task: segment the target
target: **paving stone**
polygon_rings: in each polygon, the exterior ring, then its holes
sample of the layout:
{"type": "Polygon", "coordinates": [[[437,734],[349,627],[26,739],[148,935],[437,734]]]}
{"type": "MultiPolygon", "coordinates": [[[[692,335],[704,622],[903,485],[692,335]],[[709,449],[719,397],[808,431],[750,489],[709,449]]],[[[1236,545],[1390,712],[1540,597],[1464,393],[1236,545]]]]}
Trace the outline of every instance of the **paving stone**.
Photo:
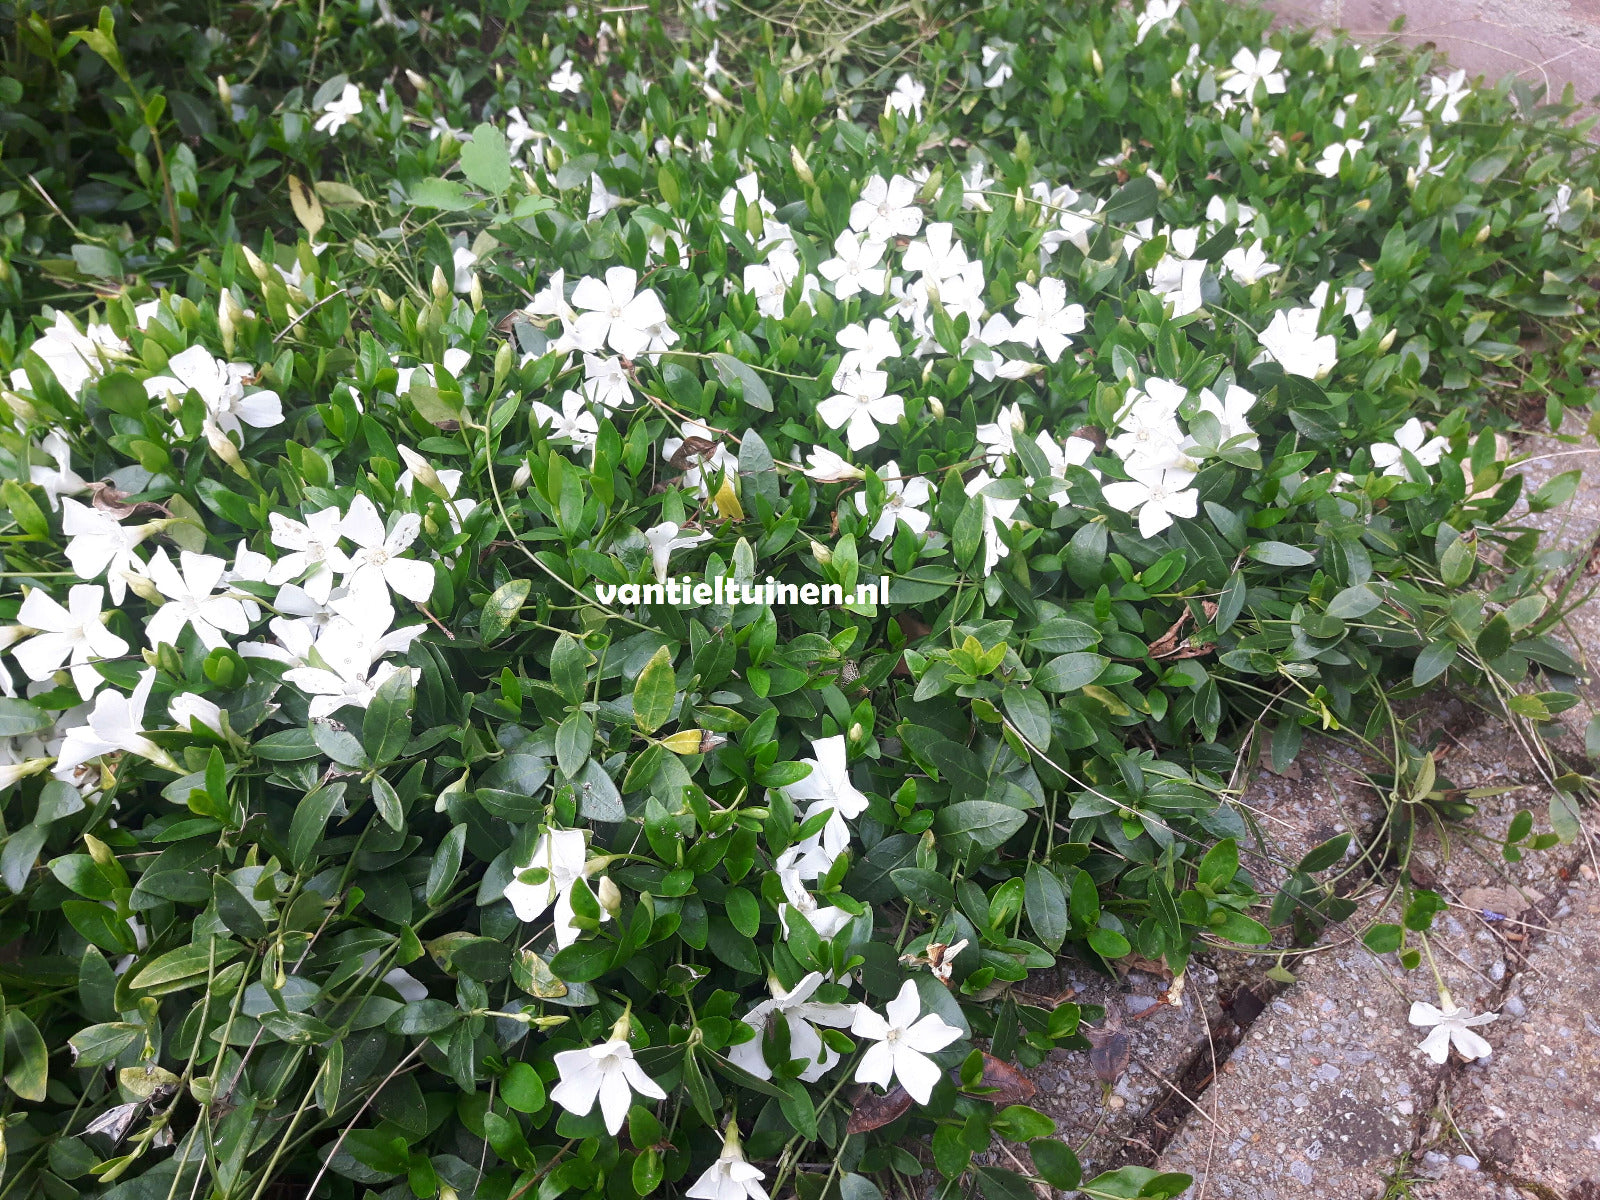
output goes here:
{"type": "Polygon", "coordinates": [[[1216,992],[1217,975],[1203,964],[1195,964],[1187,975],[1179,1007],[1167,1003],[1168,980],[1151,973],[1132,971],[1116,982],[1079,964],[1065,963],[1055,971],[1051,985],[1063,991],[1073,989],[1073,1003],[1102,1005],[1107,1011],[1102,1028],[1119,1030],[1128,1038],[1129,1065],[1106,1097],[1085,1052],[1058,1050],[1028,1074],[1040,1091],[1031,1104],[1057,1121],[1057,1137],[1075,1147],[1087,1145],[1081,1156],[1086,1175],[1106,1168],[1141,1148],[1126,1141],[1143,1127],[1153,1108],[1172,1095],[1184,1071],[1208,1045],[1208,1027],[1217,1027],[1223,1019],[1216,992]]]}
{"type": "Polygon", "coordinates": [[[1543,916],[1549,927],[1512,983],[1501,1019],[1484,1031],[1496,1051],[1488,1060],[1454,1076],[1447,1091],[1449,1110],[1467,1145],[1489,1174],[1502,1184],[1539,1183],[1561,1198],[1600,1196],[1600,1000],[1594,988],[1600,976],[1600,888],[1593,869],[1585,863],[1557,906],[1543,916]]]}
{"type": "MultiPolygon", "coordinates": [[[[1366,1197],[1384,1192],[1387,1177],[1404,1166],[1441,1086],[1453,1073],[1470,1080],[1487,1065],[1437,1067],[1415,1049],[1423,1034],[1406,1023],[1410,1001],[1435,999],[1427,969],[1405,973],[1394,955],[1373,956],[1353,934],[1372,920],[1397,920],[1382,891],[1373,891],[1349,925],[1325,935],[1325,948],[1295,966],[1298,982],[1276,998],[1246,1035],[1201,1103],[1216,1122],[1190,1118],[1161,1155],[1160,1166],[1204,1178],[1209,1198],[1259,1200],[1314,1196],[1366,1197]]],[[[1542,818],[1544,791],[1537,772],[1511,731],[1491,725],[1445,737],[1440,769],[1458,788],[1501,787],[1509,790],[1479,800],[1479,813],[1467,824],[1448,826],[1442,840],[1432,822],[1420,822],[1411,860],[1415,873],[1453,903],[1437,920],[1429,941],[1458,1003],[1483,1010],[1523,966],[1519,949],[1555,915],[1539,911],[1536,900],[1552,901],[1563,889],[1562,864],[1571,861],[1573,849],[1530,854],[1522,862],[1506,863],[1497,844],[1518,809],[1528,807],[1542,818]],[[1485,888],[1516,913],[1485,915],[1485,888]]],[[[1464,1177],[1460,1199],[1495,1196],[1464,1177]]]]}
{"type": "Polygon", "coordinates": [[[1447,54],[1451,66],[1494,82],[1508,73],[1547,87],[1556,96],[1570,82],[1580,100],[1590,100],[1600,94],[1600,3],[1595,0],[1266,0],[1265,6],[1279,15],[1284,23],[1343,29],[1355,40],[1370,43],[1396,40],[1408,46],[1431,45],[1447,54]],[[1402,33],[1395,34],[1390,26],[1401,16],[1406,18],[1402,33]]]}

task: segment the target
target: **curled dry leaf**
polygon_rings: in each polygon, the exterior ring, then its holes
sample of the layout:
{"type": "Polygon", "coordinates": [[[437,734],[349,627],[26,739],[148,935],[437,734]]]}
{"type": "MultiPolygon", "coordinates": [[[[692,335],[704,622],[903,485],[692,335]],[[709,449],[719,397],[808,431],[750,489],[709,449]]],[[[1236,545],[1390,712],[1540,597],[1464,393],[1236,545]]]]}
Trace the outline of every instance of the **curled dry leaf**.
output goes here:
{"type": "Polygon", "coordinates": [[[886,1093],[878,1093],[864,1087],[858,1090],[852,1101],[852,1113],[846,1128],[847,1134],[856,1134],[870,1131],[883,1127],[906,1113],[912,1107],[912,1099],[902,1086],[897,1084],[886,1093]]]}

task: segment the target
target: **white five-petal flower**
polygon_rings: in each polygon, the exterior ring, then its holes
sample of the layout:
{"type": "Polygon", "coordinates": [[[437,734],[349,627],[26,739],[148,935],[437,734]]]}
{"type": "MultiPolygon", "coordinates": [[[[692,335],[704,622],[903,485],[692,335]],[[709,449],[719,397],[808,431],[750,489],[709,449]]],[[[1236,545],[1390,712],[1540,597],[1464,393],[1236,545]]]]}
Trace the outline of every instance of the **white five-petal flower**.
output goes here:
{"type": "Polygon", "coordinates": [[[344,585],[353,590],[369,578],[381,579],[388,588],[418,604],[427,603],[434,585],[434,571],[431,564],[401,555],[415,541],[421,530],[421,517],[413,513],[400,513],[387,533],[382,518],[372,500],[363,494],[358,494],[340,524],[341,535],[356,545],[356,551],[349,555],[344,585]]]}
{"type": "Polygon", "coordinates": [[[1442,1008],[1420,1000],[1411,1005],[1408,1019],[1410,1024],[1420,1027],[1433,1027],[1418,1047],[1437,1064],[1446,1063],[1452,1043],[1465,1060],[1473,1060],[1491,1056],[1493,1047],[1473,1029],[1494,1022],[1500,1014],[1493,1012],[1471,1015],[1469,1009],[1455,1006],[1452,1000],[1444,995],[1442,1008]]]}
{"type": "Polygon", "coordinates": [[[24,672],[34,681],[46,681],[70,661],[73,680],[82,699],[89,700],[104,680],[91,664],[98,660],[118,657],[128,652],[128,643],[105,628],[101,604],[104,591],[100,586],[81,584],[70,587],[65,608],[39,587],[30,591],[19,608],[18,624],[36,633],[12,647],[12,653],[24,672]]]}
{"type": "Polygon", "coordinates": [[[614,1136],[621,1130],[635,1094],[654,1099],[666,1099],[666,1092],[637,1065],[625,1036],[613,1035],[612,1039],[595,1046],[556,1053],[553,1060],[561,1078],[550,1094],[550,1099],[576,1115],[587,1115],[599,1103],[608,1132],[614,1136]]]}
{"type": "Polygon", "coordinates": [[[759,1003],[742,1019],[756,1031],[756,1037],[728,1048],[728,1057],[738,1066],[763,1079],[770,1079],[773,1073],[762,1052],[763,1035],[770,1021],[781,1020],[788,1026],[790,1059],[808,1063],[798,1078],[805,1082],[816,1082],[838,1062],[839,1054],[825,1043],[815,1027],[848,1028],[856,1017],[857,1005],[817,1002],[811,998],[826,979],[820,972],[812,972],[800,980],[792,990],[786,991],[775,979],[769,982],[773,998],[759,1003]]]}
{"type": "Polygon", "coordinates": [[[155,587],[168,600],[146,621],[146,635],[152,648],[164,643],[175,645],[184,627],[191,627],[208,651],[227,646],[226,634],[243,635],[249,632],[250,622],[241,601],[225,589],[220,595],[217,591],[227,567],[226,561],[220,557],[181,550],[176,567],[164,549],[159,547],[149,562],[149,576],[155,587]]]}
{"type": "Polygon", "coordinates": [[[830,429],[845,429],[847,443],[852,450],[860,450],[879,441],[879,426],[895,423],[904,416],[904,400],[899,394],[887,394],[888,374],[880,370],[854,372],[836,385],[840,391],[817,404],[817,414],[830,429]]]}
{"type": "Polygon", "coordinates": [[[896,1079],[917,1104],[927,1104],[941,1073],[940,1068],[929,1056],[944,1049],[962,1036],[961,1030],[950,1025],[935,1013],[923,1014],[921,1000],[914,982],[907,979],[896,997],[888,1003],[883,1016],[864,1005],[858,1007],[850,1029],[852,1033],[876,1043],[867,1049],[858,1066],[855,1077],[858,1082],[877,1084],[886,1089],[896,1079]]]}

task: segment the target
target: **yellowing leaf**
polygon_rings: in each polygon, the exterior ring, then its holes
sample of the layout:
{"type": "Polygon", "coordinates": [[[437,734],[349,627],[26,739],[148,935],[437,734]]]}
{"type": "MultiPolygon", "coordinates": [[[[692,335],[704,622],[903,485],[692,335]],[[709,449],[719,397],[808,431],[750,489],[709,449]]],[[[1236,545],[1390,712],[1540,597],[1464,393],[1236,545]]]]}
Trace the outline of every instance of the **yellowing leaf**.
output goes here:
{"type": "Polygon", "coordinates": [[[296,216],[311,238],[315,239],[324,224],[324,216],[322,206],[315,193],[309,190],[299,177],[292,174],[288,177],[291,205],[296,216]]]}
{"type": "Polygon", "coordinates": [[[317,181],[314,186],[316,197],[322,202],[332,207],[347,207],[368,204],[368,200],[358,190],[347,184],[335,181],[317,181]]]}
{"type": "Polygon", "coordinates": [[[697,729],[689,729],[680,731],[662,740],[660,744],[670,751],[679,755],[688,755],[698,753],[702,740],[701,732],[697,729]]]}
{"type": "Polygon", "coordinates": [[[1082,693],[1098,701],[1116,716],[1127,716],[1131,711],[1123,701],[1112,692],[1102,686],[1094,685],[1089,685],[1082,688],[1082,693]]]}
{"type": "Polygon", "coordinates": [[[714,498],[714,503],[720,518],[743,519],[745,515],[735,489],[732,474],[727,474],[714,498]]]}

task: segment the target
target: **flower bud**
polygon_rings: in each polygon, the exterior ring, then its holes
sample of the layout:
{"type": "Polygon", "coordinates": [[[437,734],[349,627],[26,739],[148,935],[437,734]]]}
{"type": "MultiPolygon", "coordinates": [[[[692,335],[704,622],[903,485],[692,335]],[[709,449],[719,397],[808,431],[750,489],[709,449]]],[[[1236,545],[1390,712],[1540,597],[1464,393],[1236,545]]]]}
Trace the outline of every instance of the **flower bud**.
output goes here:
{"type": "Polygon", "coordinates": [[[1091,62],[1096,75],[1104,77],[1104,65],[1101,56],[1096,48],[1091,48],[1091,62]]]}
{"type": "Polygon", "coordinates": [[[247,246],[241,243],[240,248],[252,273],[263,283],[268,282],[270,275],[269,267],[247,246]]]}
{"type": "Polygon", "coordinates": [[[942,420],[945,415],[945,408],[941,401],[936,397],[927,397],[927,404],[928,410],[932,415],[935,420],[942,420]]]}
{"type": "Polygon", "coordinates": [[[620,890],[616,884],[607,876],[602,876],[598,881],[596,889],[598,901],[602,910],[615,919],[620,915],[622,898],[620,890]]]}
{"type": "Polygon", "coordinates": [[[853,743],[861,740],[864,735],[864,728],[860,722],[853,722],[849,728],[848,733],[848,740],[853,743]]]}
{"type": "Polygon", "coordinates": [[[1021,217],[1026,213],[1027,205],[1022,188],[1019,186],[1015,192],[1013,204],[1014,215],[1021,217]]]}
{"type": "Polygon", "coordinates": [[[475,311],[483,309],[484,295],[480,277],[474,272],[472,279],[472,284],[469,292],[469,296],[472,306],[475,311]]]}
{"type": "Polygon", "coordinates": [[[496,390],[509,374],[513,363],[513,348],[511,342],[507,341],[497,349],[494,364],[494,377],[496,390]]]}
{"type": "Polygon", "coordinates": [[[122,574],[128,588],[141,598],[152,604],[165,604],[165,599],[152,581],[147,577],[125,569],[122,574]]]}
{"type": "Polygon", "coordinates": [[[230,310],[231,293],[224,288],[219,299],[218,310],[218,323],[225,355],[231,358],[234,350],[235,338],[235,327],[233,314],[230,310]]]}
{"type": "Polygon", "coordinates": [[[441,304],[446,303],[450,296],[450,289],[449,282],[441,268],[436,263],[433,270],[431,285],[431,292],[435,301],[441,304]]]}
{"type": "Polygon", "coordinates": [[[531,468],[525,460],[518,467],[511,480],[511,490],[519,491],[526,487],[531,480],[531,468]]]}
{"type": "Polygon", "coordinates": [[[798,177],[803,183],[810,185],[814,184],[816,178],[797,145],[791,143],[790,151],[791,163],[798,177]]]}
{"type": "Polygon", "coordinates": [[[1395,342],[1396,332],[1392,327],[1383,337],[1379,343],[1379,347],[1380,352],[1387,352],[1395,342]]]}
{"type": "Polygon", "coordinates": [[[1184,90],[1176,74],[1171,78],[1170,85],[1170,92],[1173,98],[1180,99],[1184,97],[1184,90]]]}
{"type": "Polygon", "coordinates": [[[446,813],[451,802],[462,795],[465,791],[470,773],[464,772],[462,776],[445,787],[440,793],[436,800],[434,808],[436,813],[446,813]]]}
{"type": "Polygon", "coordinates": [[[812,539],[810,546],[813,556],[819,564],[826,565],[831,564],[833,556],[830,548],[812,539]]]}
{"type": "Polygon", "coordinates": [[[232,98],[231,87],[224,75],[217,75],[216,80],[216,86],[220,102],[225,110],[231,110],[232,98]]]}
{"type": "Polygon", "coordinates": [[[249,472],[242,462],[238,448],[220,427],[208,420],[204,426],[204,433],[208,444],[212,451],[220,458],[237,474],[245,478],[249,478],[249,472]]]}
{"type": "Polygon", "coordinates": [[[380,288],[374,288],[373,292],[376,296],[380,305],[387,315],[393,315],[397,310],[398,306],[395,300],[380,288]]]}
{"type": "Polygon", "coordinates": [[[1489,238],[1491,234],[1491,227],[1486,222],[1478,231],[1474,238],[1475,244],[1481,244],[1489,238]]]}

